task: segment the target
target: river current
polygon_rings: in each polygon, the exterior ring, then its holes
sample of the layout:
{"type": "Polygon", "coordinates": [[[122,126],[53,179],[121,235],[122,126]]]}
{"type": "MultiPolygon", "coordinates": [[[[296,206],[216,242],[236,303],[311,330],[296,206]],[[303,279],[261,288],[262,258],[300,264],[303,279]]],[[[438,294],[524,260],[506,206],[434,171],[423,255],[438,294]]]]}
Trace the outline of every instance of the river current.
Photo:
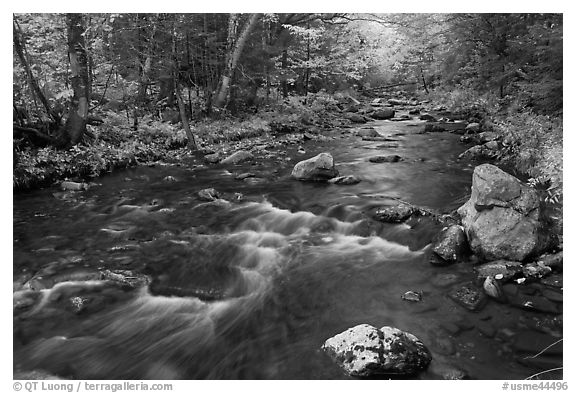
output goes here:
{"type": "MultiPolygon", "coordinates": [[[[430,350],[434,359],[429,369],[414,378],[437,379],[456,367],[475,379],[521,379],[542,370],[543,365],[519,361],[524,355],[517,340],[531,341],[536,353],[541,345],[531,335],[559,336],[560,327],[536,330],[553,316],[522,311],[493,301],[478,313],[469,312],[446,297],[451,286],[474,279],[472,269],[465,263],[439,268],[428,263],[430,243],[441,227],[428,218],[414,218],[400,224],[382,224],[370,218],[375,209],[403,201],[446,214],[463,204],[468,198],[474,164],[456,159],[466,147],[451,133],[422,134],[423,121],[377,121],[369,124],[392,142],[364,141],[348,132],[331,131],[326,139],[276,148],[282,152],[246,164],[205,166],[196,158],[115,172],[97,180],[100,185],[83,192],[64,192],[52,187],[14,197],[14,300],[32,304],[14,315],[14,370],[42,370],[70,379],[332,379],[349,378],[319,349],[326,339],[357,324],[390,325],[415,334],[430,350]],[[341,175],[354,174],[363,181],[349,186],[298,182],[289,177],[293,164],[324,151],[332,154],[341,175]],[[131,271],[135,277],[150,277],[152,282],[132,288],[101,279],[102,271],[131,271]],[[222,199],[209,203],[198,198],[197,191],[211,187],[222,193],[222,199]],[[370,163],[369,156],[398,153],[404,160],[393,163],[370,163]],[[410,290],[422,293],[424,299],[416,304],[402,300],[401,295],[410,290]],[[239,181],[235,176],[251,171],[255,176],[239,181]]],[[[561,362],[561,352],[548,360],[551,367],[561,362]]]]}

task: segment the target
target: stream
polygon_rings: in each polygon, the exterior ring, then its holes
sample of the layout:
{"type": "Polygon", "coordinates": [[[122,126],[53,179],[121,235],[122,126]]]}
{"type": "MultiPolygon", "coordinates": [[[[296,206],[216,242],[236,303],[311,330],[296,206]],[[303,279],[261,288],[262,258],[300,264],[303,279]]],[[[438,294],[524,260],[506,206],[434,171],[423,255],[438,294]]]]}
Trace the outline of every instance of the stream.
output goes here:
{"type": "Polygon", "coordinates": [[[468,200],[474,163],[456,160],[466,148],[454,133],[421,133],[425,123],[418,120],[397,122],[384,120],[367,123],[392,142],[365,141],[346,130],[326,131],[326,140],[269,148],[270,157],[236,165],[203,165],[200,158],[122,170],[96,180],[100,185],[83,192],[65,192],[53,187],[14,197],[14,299],[30,306],[14,310],[14,370],[43,370],[65,378],[92,379],[343,379],[349,378],[320,348],[326,339],[363,322],[379,327],[389,325],[413,333],[432,351],[431,367],[413,378],[440,379],[456,368],[472,379],[520,379],[562,364],[562,349],[530,361],[523,359],[561,336],[561,311],[552,314],[529,312],[493,301],[474,314],[446,297],[451,286],[475,279],[475,275],[467,262],[442,268],[428,263],[430,243],[441,227],[427,217],[413,218],[402,224],[382,224],[369,218],[378,207],[397,205],[399,200],[447,214],[468,200]],[[289,177],[295,163],[322,152],[331,152],[341,175],[354,174],[363,180],[354,186],[299,182],[289,177]],[[151,277],[151,282],[134,288],[98,278],[100,270],[129,270],[139,277],[151,277]],[[196,192],[214,187],[225,200],[202,202],[196,192]],[[393,163],[371,163],[368,157],[398,153],[404,160],[393,163]],[[423,300],[414,304],[400,298],[408,290],[422,292],[423,300]],[[256,175],[242,181],[235,176],[249,171],[256,175]],[[24,282],[33,282],[34,290],[23,288],[24,282]]]}

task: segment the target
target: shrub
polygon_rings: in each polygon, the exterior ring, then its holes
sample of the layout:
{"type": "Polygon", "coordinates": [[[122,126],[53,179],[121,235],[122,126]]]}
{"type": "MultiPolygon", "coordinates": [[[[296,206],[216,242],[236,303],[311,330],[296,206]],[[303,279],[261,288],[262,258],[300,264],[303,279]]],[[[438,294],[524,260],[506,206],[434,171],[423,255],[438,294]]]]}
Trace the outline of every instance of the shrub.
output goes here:
{"type": "Polygon", "coordinates": [[[539,179],[539,183],[549,182],[549,191],[553,191],[561,195],[563,180],[563,162],[562,139],[563,130],[562,118],[552,118],[548,116],[534,114],[531,110],[512,114],[495,122],[495,130],[503,136],[504,148],[499,155],[501,160],[511,164],[521,172],[526,174],[535,179],[539,179]]]}

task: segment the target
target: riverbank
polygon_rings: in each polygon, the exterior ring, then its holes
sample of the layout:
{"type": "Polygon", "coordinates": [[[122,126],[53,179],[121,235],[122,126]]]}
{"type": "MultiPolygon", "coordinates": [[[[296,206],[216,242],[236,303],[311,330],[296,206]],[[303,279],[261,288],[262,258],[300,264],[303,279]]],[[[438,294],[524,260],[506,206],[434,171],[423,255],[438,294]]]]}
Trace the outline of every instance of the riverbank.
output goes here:
{"type": "Polygon", "coordinates": [[[330,98],[326,95],[318,95],[308,99],[308,105],[304,105],[301,100],[295,99],[266,109],[255,115],[247,115],[242,118],[224,117],[199,121],[192,127],[199,150],[194,152],[188,148],[186,134],[178,125],[149,116],[141,119],[138,130],[134,131],[131,122],[124,116],[110,111],[98,113],[103,119],[103,124],[96,126],[88,126],[92,138],[68,150],[60,150],[52,147],[36,148],[22,140],[14,141],[13,160],[13,190],[17,192],[31,190],[52,185],[67,180],[82,182],[92,180],[114,170],[165,160],[177,160],[187,155],[204,154],[246,147],[244,141],[259,138],[268,140],[294,133],[310,132],[319,135],[323,129],[349,124],[349,120],[339,118],[341,110],[336,105],[336,100],[330,98]]]}

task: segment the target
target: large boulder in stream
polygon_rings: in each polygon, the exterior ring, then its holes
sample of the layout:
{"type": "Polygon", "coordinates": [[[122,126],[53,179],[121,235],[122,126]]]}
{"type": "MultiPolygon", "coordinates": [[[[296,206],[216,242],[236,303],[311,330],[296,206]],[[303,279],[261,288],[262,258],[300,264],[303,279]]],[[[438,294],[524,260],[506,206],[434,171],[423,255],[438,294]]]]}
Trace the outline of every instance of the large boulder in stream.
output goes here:
{"type": "Polygon", "coordinates": [[[361,324],[345,331],[327,340],[322,347],[331,357],[335,361],[351,376],[364,377],[381,374],[412,375],[425,368],[431,363],[431,353],[416,336],[393,327],[385,326],[380,329],[367,324],[361,324]]]}
{"type": "Polygon", "coordinates": [[[335,169],[334,162],[332,155],[328,153],[321,153],[306,160],[298,162],[294,167],[291,174],[292,177],[298,180],[305,181],[326,181],[337,176],[339,172],[335,169]]]}
{"type": "Polygon", "coordinates": [[[476,167],[473,174],[472,191],[470,199],[458,209],[471,250],[480,257],[486,260],[496,260],[500,259],[516,261],[521,261],[544,250],[549,243],[549,239],[546,235],[541,217],[540,200],[537,191],[525,185],[515,177],[490,164],[484,164],[476,167]]]}

